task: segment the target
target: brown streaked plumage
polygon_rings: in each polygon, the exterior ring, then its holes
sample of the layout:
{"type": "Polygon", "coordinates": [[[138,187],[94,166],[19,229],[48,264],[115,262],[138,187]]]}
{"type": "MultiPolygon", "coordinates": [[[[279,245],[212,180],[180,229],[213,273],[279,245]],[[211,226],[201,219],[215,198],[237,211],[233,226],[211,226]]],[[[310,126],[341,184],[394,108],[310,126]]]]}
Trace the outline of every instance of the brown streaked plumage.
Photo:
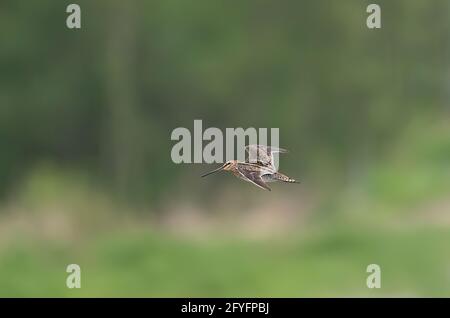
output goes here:
{"type": "Polygon", "coordinates": [[[280,181],[290,183],[298,183],[298,182],[283,174],[276,171],[273,161],[273,152],[287,152],[286,150],[258,145],[251,145],[246,147],[246,149],[253,158],[249,158],[253,161],[255,157],[257,158],[256,163],[248,162],[240,162],[236,160],[231,160],[227,162],[221,167],[201,176],[203,177],[219,171],[229,171],[242,180],[249,182],[263,189],[270,191],[272,190],[265,184],[268,182],[280,181]]]}
{"type": "Polygon", "coordinates": [[[273,153],[287,153],[288,151],[284,149],[280,148],[272,147],[261,145],[249,145],[245,147],[246,152],[249,154],[248,159],[249,162],[256,163],[266,166],[268,166],[275,170],[276,170],[274,163],[274,158],[273,153]]]}

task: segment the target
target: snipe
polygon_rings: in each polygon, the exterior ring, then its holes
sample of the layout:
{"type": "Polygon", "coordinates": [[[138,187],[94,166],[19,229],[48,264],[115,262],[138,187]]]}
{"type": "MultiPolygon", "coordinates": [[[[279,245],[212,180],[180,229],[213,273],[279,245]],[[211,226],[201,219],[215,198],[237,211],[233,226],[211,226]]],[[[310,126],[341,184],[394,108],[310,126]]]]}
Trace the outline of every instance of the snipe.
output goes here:
{"type": "Polygon", "coordinates": [[[259,187],[266,190],[271,191],[271,189],[265,184],[269,182],[280,181],[290,183],[298,183],[297,181],[277,171],[274,162],[273,153],[285,153],[288,151],[280,148],[271,147],[260,145],[250,145],[245,148],[249,155],[248,161],[243,162],[232,160],[228,161],[223,165],[217,169],[216,169],[201,176],[204,177],[216,172],[223,171],[229,171],[239,178],[248,182],[250,182],[259,187]]]}

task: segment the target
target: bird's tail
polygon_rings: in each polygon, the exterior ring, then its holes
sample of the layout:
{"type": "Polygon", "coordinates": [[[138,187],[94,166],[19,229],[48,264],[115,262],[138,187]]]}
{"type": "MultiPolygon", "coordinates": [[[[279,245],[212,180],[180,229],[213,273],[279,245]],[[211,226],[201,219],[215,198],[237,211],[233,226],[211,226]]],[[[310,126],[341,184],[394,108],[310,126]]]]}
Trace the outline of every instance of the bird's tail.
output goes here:
{"type": "Polygon", "coordinates": [[[296,180],[289,177],[281,173],[277,172],[276,173],[272,175],[272,178],[276,180],[283,181],[281,182],[294,183],[301,183],[297,181],[296,180]]]}

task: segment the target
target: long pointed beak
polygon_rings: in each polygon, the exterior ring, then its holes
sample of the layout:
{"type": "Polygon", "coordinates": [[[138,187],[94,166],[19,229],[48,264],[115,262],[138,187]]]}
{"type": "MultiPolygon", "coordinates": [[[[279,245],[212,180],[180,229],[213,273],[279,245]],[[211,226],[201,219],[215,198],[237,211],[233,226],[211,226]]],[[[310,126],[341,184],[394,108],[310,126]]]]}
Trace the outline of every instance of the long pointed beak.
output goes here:
{"type": "Polygon", "coordinates": [[[202,177],[203,177],[207,176],[216,172],[218,172],[222,170],[224,166],[223,166],[219,167],[219,168],[209,172],[201,176],[202,177]]]}

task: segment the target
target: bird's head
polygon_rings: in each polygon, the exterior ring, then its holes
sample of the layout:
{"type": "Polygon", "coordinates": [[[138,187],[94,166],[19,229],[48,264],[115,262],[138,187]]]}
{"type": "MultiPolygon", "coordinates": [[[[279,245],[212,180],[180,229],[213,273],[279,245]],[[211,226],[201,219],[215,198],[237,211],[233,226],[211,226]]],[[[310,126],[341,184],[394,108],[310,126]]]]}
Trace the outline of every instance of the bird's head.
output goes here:
{"type": "Polygon", "coordinates": [[[207,176],[216,172],[223,171],[221,170],[227,171],[231,170],[235,165],[237,161],[235,160],[232,160],[225,162],[222,166],[218,168],[203,175],[201,176],[203,177],[207,176]]]}

